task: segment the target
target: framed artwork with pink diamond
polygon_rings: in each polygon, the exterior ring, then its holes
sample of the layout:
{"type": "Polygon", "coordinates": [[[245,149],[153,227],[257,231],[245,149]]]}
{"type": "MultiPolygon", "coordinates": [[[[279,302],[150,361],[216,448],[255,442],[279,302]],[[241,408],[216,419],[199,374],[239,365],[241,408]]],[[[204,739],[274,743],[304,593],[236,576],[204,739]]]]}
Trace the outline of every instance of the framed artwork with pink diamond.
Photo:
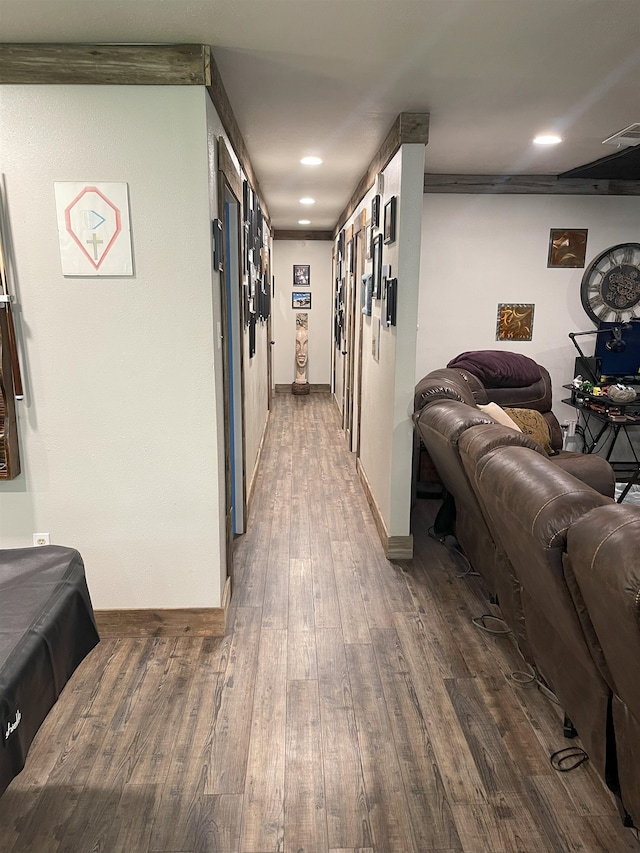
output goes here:
{"type": "Polygon", "coordinates": [[[133,276],[133,265],[129,211],[128,184],[123,182],[54,182],[54,188],[62,272],[66,276],[133,276]]]}

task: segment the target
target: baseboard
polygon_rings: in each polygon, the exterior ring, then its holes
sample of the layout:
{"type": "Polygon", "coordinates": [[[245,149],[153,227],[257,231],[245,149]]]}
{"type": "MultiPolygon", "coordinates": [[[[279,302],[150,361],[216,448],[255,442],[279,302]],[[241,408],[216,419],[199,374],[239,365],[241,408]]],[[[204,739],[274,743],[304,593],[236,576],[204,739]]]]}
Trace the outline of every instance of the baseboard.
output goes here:
{"type": "MultiPolygon", "coordinates": [[[[95,610],[95,616],[100,638],[114,638],[183,637],[187,636],[200,637],[222,637],[225,633],[225,618],[226,606],[216,608],[152,609],[108,610],[95,610]]],[[[225,596],[227,593],[227,586],[225,586],[225,596]]],[[[230,596],[230,584],[228,579],[230,596]]]]}
{"type": "Polygon", "coordinates": [[[254,495],[256,481],[264,446],[265,441],[270,421],[270,411],[268,410],[262,435],[257,453],[254,467],[247,494],[247,499],[245,529],[246,531],[246,524],[250,516],[252,500],[254,495]]]}
{"type": "Polygon", "coordinates": [[[360,480],[371,511],[374,522],[386,557],[390,560],[404,560],[413,558],[413,536],[389,536],[382,514],[378,506],[359,458],[356,465],[360,480]]]}
{"type": "Polygon", "coordinates": [[[227,620],[232,594],[232,580],[230,576],[228,576],[225,583],[221,602],[224,615],[224,632],[226,635],[227,629],[227,620]]]}
{"type": "MultiPolygon", "coordinates": [[[[330,393],[330,384],[319,384],[309,384],[309,393],[330,393]]],[[[274,384],[274,390],[276,394],[292,394],[291,384],[274,384]]]]}
{"type": "Polygon", "coordinates": [[[409,560],[413,558],[413,535],[405,536],[392,536],[387,538],[387,547],[385,553],[386,557],[390,560],[409,560]]]}
{"type": "Polygon", "coordinates": [[[343,416],[342,409],[341,411],[340,405],[337,398],[334,393],[332,397],[335,408],[340,424],[342,424],[343,416]]]}

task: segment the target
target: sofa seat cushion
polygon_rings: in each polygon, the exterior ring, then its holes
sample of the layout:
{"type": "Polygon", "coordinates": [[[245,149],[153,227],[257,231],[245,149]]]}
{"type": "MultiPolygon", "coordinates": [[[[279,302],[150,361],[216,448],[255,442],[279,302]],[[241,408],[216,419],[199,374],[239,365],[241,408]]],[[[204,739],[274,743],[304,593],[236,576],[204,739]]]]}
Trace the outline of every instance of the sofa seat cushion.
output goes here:
{"type": "Polygon", "coordinates": [[[475,375],[486,387],[519,387],[531,385],[541,379],[540,367],[535,361],[519,353],[497,350],[479,350],[461,353],[448,363],[447,367],[464,369],[475,375]]]}
{"type": "Polygon", "coordinates": [[[561,450],[549,460],[555,465],[585,483],[605,497],[613,498],[615,494],[615,474],[609,462],[605,459],[595,454],[585,454],[577,452],[561,450]]]}

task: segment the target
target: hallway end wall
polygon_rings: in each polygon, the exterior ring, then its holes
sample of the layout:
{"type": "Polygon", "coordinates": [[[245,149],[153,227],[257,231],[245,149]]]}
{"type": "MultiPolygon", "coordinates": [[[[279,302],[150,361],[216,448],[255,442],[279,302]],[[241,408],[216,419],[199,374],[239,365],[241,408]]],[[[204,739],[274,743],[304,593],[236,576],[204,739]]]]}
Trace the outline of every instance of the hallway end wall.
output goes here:
{"type": "Polygon", "coordinates": [[[332,283],[332,243],[328,241],[274,239],[273,244],[273,273],[275,277],[275,293],[272,303],[272,338],[276,342],[273,347],[273,375],[272,380],[274,385],[290,385],[295,379],[295,319],[298,312],[308,313],[309,327],[308,362],[308,381],[312,384],[330,385],[331,375],[331,331],[333,290],[332,283]],[[310,265],[310,288],[295,287],[293,283],[293,265],[310,265]],[[307,291],[311,294],[311,310],[292,309],[292,294],[294,290],[307,291]]]}

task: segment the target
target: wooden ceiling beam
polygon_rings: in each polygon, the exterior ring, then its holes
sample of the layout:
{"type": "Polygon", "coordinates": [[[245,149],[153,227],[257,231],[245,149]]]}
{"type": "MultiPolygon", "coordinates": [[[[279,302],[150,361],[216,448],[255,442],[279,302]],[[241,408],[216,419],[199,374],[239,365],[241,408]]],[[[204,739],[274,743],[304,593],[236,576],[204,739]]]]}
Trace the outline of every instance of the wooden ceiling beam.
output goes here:
{"type": "Polygon", "coordinates": [[[327,241],[332,241],[333,237],[333,231],[327,230],[275,229],[273,237],[276,240],[327,241]]]}
{"type": "Polygon", "coordinates": [[[0,84],[135,85],[205,85],[242,168],[259,200],[265,219],[270,223],[268,208],[264,199],[245,144],[209,45],[197,44],[162,44],[0,44],[0,84]]]}
{"type": "Polygon", "coordinates": [[[254,171],[246,145],[238,124],[216,63],[214,57],[210,53],[209,62],[210,79],[206,85],[208,94],[215,108],[232,147],[248,180],[249,184],[258,197],[261,209],[269,227],[271,227],[270,216],[260,185],[254,171]]]}
{"type": "Polygon", "coordinates": [[[527,194],[534,195],[547,194],[570,195],[640,195],[640,181],[598,180],[584,178],[578,179],[562,179],[552,175],[469,175],[447,174],[424,174],[424,193],[479,194],[527,194]]]}
{"type": "Polygon", "coordinates": [[[0,44],[0,84],[75,84],[98,85],[207,85],[211,82],[210,59],[211,51],[209,46],[197,44],[158,45],[97,44],[0,44]]]}
{"type": "Polygon", "coordinates": [[[377,174],[384,169],[403,144],[418,143],[427,145],[429,133],[429,113],[416,113],[404,112],[399,114],[382,144],[374,156],[367,169],[355,189],[346,207],[340,215],[333,232],[335,237],[344,224],[354,212],[357,207],[374,183],[377,174]]]}

